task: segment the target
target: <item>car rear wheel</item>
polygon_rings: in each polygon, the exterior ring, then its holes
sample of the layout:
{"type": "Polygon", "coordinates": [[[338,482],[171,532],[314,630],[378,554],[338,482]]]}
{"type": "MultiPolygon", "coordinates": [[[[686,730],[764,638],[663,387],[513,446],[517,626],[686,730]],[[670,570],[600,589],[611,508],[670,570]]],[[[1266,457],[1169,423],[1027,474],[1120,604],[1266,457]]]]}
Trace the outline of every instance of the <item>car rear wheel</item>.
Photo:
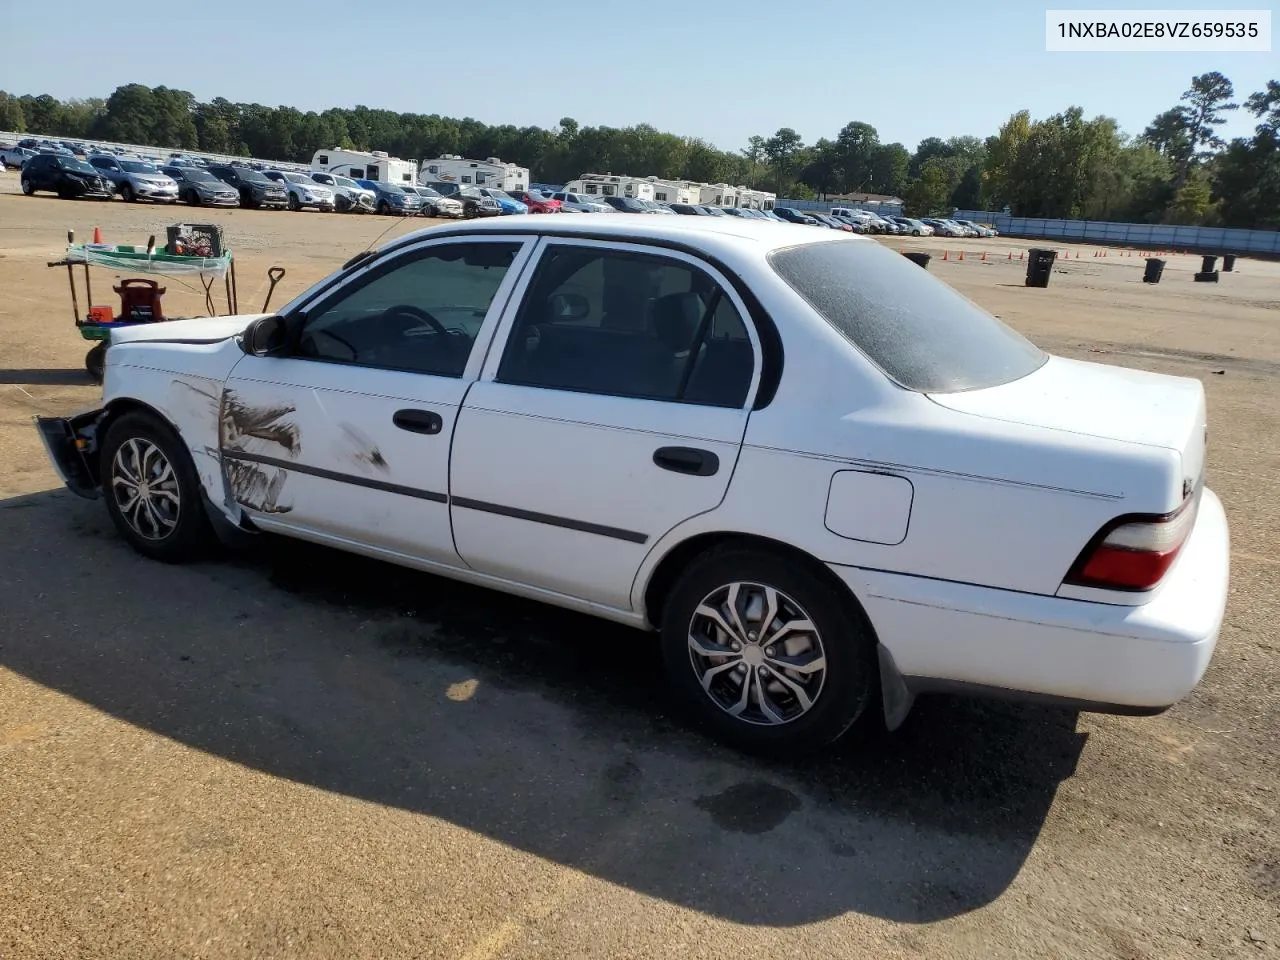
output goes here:
{"type": "Polygon", "coordinates": [[[203,555],[215,538],[203,505],[199,482],[189,454],[180,438],[164,423],[151,414],[136,412],[121,416],[109,426],[102,447],[100,472],[107,509],[118,531],[140,553],[163,562],[183,562],[203,555]]]}
{"type": "Polygon", "coordinates": [[[290,193],[288,197],[288,208],[292,211],[296,212],[301,210],[301,204],[294,193],[290,193]]]}
{"type": "Polygon", "coordinates": [[[184,199],[187,204],[193,206],[199,206],[203,203],[197,190],[191,190],[186,192],[182,199],[184,199]]]}
{"type": "Polygon", "coordinates": [[[384,200],[380,200],[377,205],[376,212],[379,215],[385,216],[390,215],[390,211],[388,203],[384,200]]]}
{"type": "Polygon", "coordinates": [[[31,180],[23,176],[20,181],[20,185],[22,193],[29,196],[34,194],[35,188],[31,180]]]}
{"type": "Polygon", "coordinates": [[[85,362],[86,370],[96,383],[102,383],[104,376],[107,342],[99,342],[86,353],[85,362]]]}
{"type": "Polygon", "coordinates": [[[855,602],[823,577],[821,569],[763,549],[732,547],[706,553],[694,560],[675,584],[665,603],[661,627],[663,652],[670,683],[695,718],[728,744],[753,752],[793,755],[819,749],[842,735],[862,715],[874,692],[875,660],[871,631],[855,602]]]}

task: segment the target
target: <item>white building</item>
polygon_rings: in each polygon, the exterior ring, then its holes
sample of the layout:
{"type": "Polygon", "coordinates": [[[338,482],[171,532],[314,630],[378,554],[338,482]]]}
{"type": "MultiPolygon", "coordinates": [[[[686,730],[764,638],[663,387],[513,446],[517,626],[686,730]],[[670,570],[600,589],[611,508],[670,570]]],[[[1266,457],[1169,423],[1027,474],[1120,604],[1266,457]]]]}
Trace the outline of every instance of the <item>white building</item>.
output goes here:
{"type": "Polygon", "coordinates": [[[395,184],[415,184],[417,165],[414,159],[404,160],[391,157],[384,151],[360,152],[336,149],[320,150],[314,154],[310,169],[316,172],[327,172],[355,179],[364,179],[395,184]]]}
{"type": "Polygon", "coordinates": [[[457,155],[444,155],[438,158],[423,161],[419,177],[419,183],[441,182],[480,186],[507,191],[522,192],[530,188],[531,178],[529,169],[491,157],[483,161],[466,159],[457,155]]]}

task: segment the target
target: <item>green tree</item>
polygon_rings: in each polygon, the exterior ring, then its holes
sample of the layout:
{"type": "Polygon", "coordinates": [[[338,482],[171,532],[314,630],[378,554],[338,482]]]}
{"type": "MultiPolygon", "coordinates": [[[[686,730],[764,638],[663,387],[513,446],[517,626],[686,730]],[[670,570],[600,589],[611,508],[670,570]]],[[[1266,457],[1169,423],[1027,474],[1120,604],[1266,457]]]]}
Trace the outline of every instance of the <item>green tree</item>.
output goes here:
{"type": "Polygon", "coordinates": [[[999,129],[997,135],[987,138],[985,145],[985,157],[982,178],[982,194],[980,206],[990,209],[995,209],[1012,203],[1014,196],[1014,166],[1019,154],[1030,135],[1032,123],[1029,111],[1023,110],[1012,115],[999,129]]]}
{"type": "Polygon", "coordinates": [[[794,129],[785,127],[779,129],[774,135],[764,142],[762,149],[770,168],[772,185],[777,193],[782,194],[781,186],[794,184],[796,170],[799,165],[798,158],[804,147],[803,140],[794,129]]]}
{"type": "Polygon", "coordinates": [[[868,186],[870,192],[891,196],[897,196],[905,192],[909,179],[910,154],[900,142],[877,146],[872,158],[868,186]]]}
{"type": "Polygon", "coordinates": [[[904,198],[907,211],[914,216],[927,216],[932,214],[949,212],[949,200],[953,189],[952,174],[943,158],[934,156],[925,161],[921,167],[920,175],[909,184],[904,198]]]}
{"type": "Polygon", "coordinates": [[[841,185],[842,169],[839,161],[840,149],[838,144],[824,138],[816,142],[807,152],[807,161],[800,170],[799,177],[800,182],[814,190],[819,198],[837,191],[841,185]]]}
{"type": "Polygon", "coordinates": [[[864,122],[854,121],[846,124],[839,132],[832,150],[831,160],[840,179],[840,187],[847,192],[865,192],[869,190],[874,173],[876,155],[880,145],[879,136],[875,127],[864,122]]]}
{"type": "Polygon", "coordinates": [[[25,133],[27,129],[25,116],[20,99],[16,96],[0,91],[0,129],[10,132],[19,133],[25,133]]]}

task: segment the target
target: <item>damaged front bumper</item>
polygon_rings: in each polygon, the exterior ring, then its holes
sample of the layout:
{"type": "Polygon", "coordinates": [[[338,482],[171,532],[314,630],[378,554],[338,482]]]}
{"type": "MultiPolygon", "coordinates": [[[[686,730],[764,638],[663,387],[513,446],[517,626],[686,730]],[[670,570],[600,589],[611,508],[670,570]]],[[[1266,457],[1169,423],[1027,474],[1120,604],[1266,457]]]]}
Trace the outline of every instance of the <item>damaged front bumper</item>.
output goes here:
{"type": "Polygon", "coordinates": [[[98,499],[100,486],[97,466],[97,426],[103,413],[100,408],[68,418],[35,417],[36,427],[55,470],[70,491],[87,499],[98,499]]]}

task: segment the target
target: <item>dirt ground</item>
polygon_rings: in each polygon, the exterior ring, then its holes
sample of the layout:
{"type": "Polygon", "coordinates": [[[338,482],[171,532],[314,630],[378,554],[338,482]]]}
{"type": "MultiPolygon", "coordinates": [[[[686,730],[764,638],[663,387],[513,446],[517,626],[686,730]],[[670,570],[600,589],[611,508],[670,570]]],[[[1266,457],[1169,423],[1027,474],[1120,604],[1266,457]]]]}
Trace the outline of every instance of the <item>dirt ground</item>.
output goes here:
{"type": "MultiPolygon", "coordinates": [[[[938,697],[922,699],[906,726],[801,765],[765,764],[728,753],[670,719],[655,649],[624,629],[312,547],[270,542],[257,553],[183,568],[146,562],[121,543],[101,507],[61,491],[29,423],[33,414],[70,413],[97,400],[71,316],[65,272],[44,267],[60,254],[67,230],[138,244],[194,211],[20,197],[13,172],[0,179],[0,666],[0,958],[519,958],[822,957],[1122,958],[1249,957],[1280,954],[1280,626],[1280,451],[1280,265],[1243,260],[1216,285],[1192,283],[1198,257],[1173,256],[1158,287],[1139,283],[1143,260],[1074,246],[1046,290],[1023,287],[1022,241],[895,241],[936,254],[929,269],[1056,353],[1202,378],[1210,400],[1210,480],[1233,523],[1233,582],[1227,622],[1205,681],[1190,698],[1159,718],[1124,719],[938,697]]],[[[237,257],[242,310],[260,309],[269,265],[287,267],[277,306],[378,237],[422,225],[379,218],[239,211],[198,213],[223,224],[237,257]]],[[[169,281],[168,313],[202,313],[202,294],[169,281]]],[[[113,303],[102,271],[95,300],[113,303]]]]}

